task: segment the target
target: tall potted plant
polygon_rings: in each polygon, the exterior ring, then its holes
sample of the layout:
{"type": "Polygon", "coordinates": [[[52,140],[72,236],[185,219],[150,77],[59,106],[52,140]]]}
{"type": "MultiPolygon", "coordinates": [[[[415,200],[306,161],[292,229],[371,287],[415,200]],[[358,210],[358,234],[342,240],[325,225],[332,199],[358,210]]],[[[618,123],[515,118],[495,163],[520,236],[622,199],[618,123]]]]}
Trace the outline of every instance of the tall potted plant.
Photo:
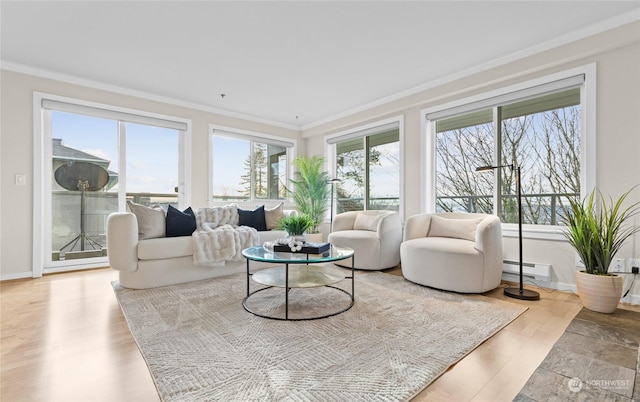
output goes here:
{"type": "Polygon", "coordinates": [[[319,233],[319,226],[324,218],[324,214],[328,209],[328,205],[330,192],[329,187],[329,175],[324,169],[324,158],[316,156],[308,157],[302,156],[297,158],[293,162],[293,166],[297,169],[294,175],[294,178],[289,181],[294,185],[293,189],[287,189],[291,195],[300,213],[310,218],[313,222],[312,226],[308,229],[308,233],[319,233]]]}
{"type": "Polygon", "coordinates": [[[640,202],[636,202],[625,208],[622,205],[634,187],[622,195],[614,202],[607,203],[607,200],[601,192],[595,189],[581,201],[577,199],[570,199],[570,209],[566,218],[567,226],[563,234],[580,257],[585,266],[585,270],[576,272],[576,283],[579,296],[583,305],[590,310],[606,313],[614,312],[622,295],[622,276],[608,273],[608,269],[614,257],[627,239],[636,233],[640,232],[640,226],[629,225],[631,218],[640,212],[640,202]]]}

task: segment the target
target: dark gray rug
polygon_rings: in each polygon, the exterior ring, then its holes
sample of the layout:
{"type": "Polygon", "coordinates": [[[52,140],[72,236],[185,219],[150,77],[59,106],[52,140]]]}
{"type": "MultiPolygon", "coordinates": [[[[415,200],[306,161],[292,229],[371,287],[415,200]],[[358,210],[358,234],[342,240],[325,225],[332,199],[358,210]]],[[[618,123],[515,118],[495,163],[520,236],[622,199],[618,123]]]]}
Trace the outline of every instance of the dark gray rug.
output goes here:
{"type": "Polygon", "coordinates": [[[574,319],[514,400],[519,401],[640,401],[640,356],[639,352],[640,334],[640,313],[618,309],[612,314],[602,314],[583,308],[574,319]]]}
{"type": "MultiPolygon", "coordinates": [[[[468,296],[437,291],[410,283],[401,277],[378,272],[356,272],[355,305],[349,310],[333,317],[309,321],[278,321],[257,317],[245,311],[241,303],[246,293],[246,276],[242,274],[191,283],[146,290],[126,290],[114,282],[114,289],[132,333],[147,364],[162,400],[169,401],[408,401],[459,360],[526,310],[523,306],[482,296],[468,296]]],[[[320,311],[322,305],[333,307],[338,291],[327,288],[292,289],[292,303],[307,303],[304,308],[320,311]]],[[[284,291],[270,299],[264,298],[265,308],[276,310],[282,306],[284,291]]],[[[343,281],[345,287],[350,287],[350,281],[343,281]]],[[[291,306],[295,312],[301,306],[291,306]]]]}

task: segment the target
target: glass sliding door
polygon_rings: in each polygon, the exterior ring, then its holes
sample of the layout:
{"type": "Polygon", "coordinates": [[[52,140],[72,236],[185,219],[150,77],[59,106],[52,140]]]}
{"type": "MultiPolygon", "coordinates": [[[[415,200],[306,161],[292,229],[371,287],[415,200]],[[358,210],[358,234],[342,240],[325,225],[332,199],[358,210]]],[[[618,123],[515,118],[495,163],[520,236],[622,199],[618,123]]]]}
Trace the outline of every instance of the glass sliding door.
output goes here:
{"type": "Polygon", "coordinates": [[[106,218],[109,214],[118,210],[118,129],[116,121],[100,118],[69,113],[53,111],[51,118],[52,171],[51,184],[51,261],[102,257],[106,255],[106,237],[105,226],[106,218]]]}
{"type": "Polygon", "coordinates": [[[172,129],[132,123],[126,123],[126,162],[127,199],[143,205],[161,205],[165,209],[170,205],[178,208],[179,166],[179,131],[172,129]]]}
{"type": "MultiPolygon", "coordinates": [[[[85,102],[71,103],[41,98],[41,105],[42,131],[39,139],[45,158],[40,168],[43,173],[41,202],[33,205],[37,211],[42,204],[43,222],[34,222],[35,232],[43,234],[34,243],[34,267],[42,265],[42,273],[63,271],[105,265],[107,254],[106,221],[110,213],[126,209],[126,199],[145,205],[159,205],[166,209],[169,204],[179,207],[185,184],[185,139],[188,125],[184,122],[179,122],[92,106],[86,106],[85,102]]],[[[34,268],[34,276],[38,274],[34,268]]]]}

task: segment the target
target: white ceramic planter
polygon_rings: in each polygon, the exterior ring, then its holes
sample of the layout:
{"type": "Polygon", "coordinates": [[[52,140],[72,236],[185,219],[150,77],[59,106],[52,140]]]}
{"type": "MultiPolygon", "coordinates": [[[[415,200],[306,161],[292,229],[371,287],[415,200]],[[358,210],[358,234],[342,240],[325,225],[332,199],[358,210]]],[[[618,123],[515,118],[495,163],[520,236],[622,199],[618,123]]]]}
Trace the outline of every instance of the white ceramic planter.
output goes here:
{"type": "Polygon", "coordinates": [[[314,242],[318,243],[323,241],[323,237],[322,233],[314,233],[312,234],[306,234],[306,240],[310,242],[314,242]]]}
{"type": "Polygon", "coordinates": [[[617,275],[597,275],[589,274],[584,271],[578,271],[576,274],[576,283],[579,296],[584,307],[593,311],[604,313],[613,313],[616,309],[622,295],[623,289],[623,281],[621,276],[617,275]]]}

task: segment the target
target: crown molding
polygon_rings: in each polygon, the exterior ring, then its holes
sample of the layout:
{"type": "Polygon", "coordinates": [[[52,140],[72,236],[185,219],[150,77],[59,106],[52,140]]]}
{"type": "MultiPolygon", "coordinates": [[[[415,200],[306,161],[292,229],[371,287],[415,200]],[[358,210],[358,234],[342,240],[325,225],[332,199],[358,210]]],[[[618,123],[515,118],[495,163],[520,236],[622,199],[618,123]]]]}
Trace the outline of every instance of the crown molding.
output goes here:
{"type": "Polygon", "coordinates": [[[299,131],[301,130],[301,126],[270,120],[255,116],[213,107],[163,96],[143,91],[135,90],[98,81],[73,76],[66,74],[22,64],[1,60],[0,65],[0,69],[33,76],[106,91],[114,93],[177,106],[221,115],[225,116],[278,127],[299,131]]]}
{"type": "Polygon", "coordinates": [[[319,120],[300,126],[305,138],[304,131],[350,116],[363,111],[389,103],[437,87],[525,58],[607,31],[633,22],[640,21],[640,7],[636,10],[624,13],[619,15],[599,22],[546,42],[522,50],[477,66],[439,78],[377,100],[319,120]]]}

